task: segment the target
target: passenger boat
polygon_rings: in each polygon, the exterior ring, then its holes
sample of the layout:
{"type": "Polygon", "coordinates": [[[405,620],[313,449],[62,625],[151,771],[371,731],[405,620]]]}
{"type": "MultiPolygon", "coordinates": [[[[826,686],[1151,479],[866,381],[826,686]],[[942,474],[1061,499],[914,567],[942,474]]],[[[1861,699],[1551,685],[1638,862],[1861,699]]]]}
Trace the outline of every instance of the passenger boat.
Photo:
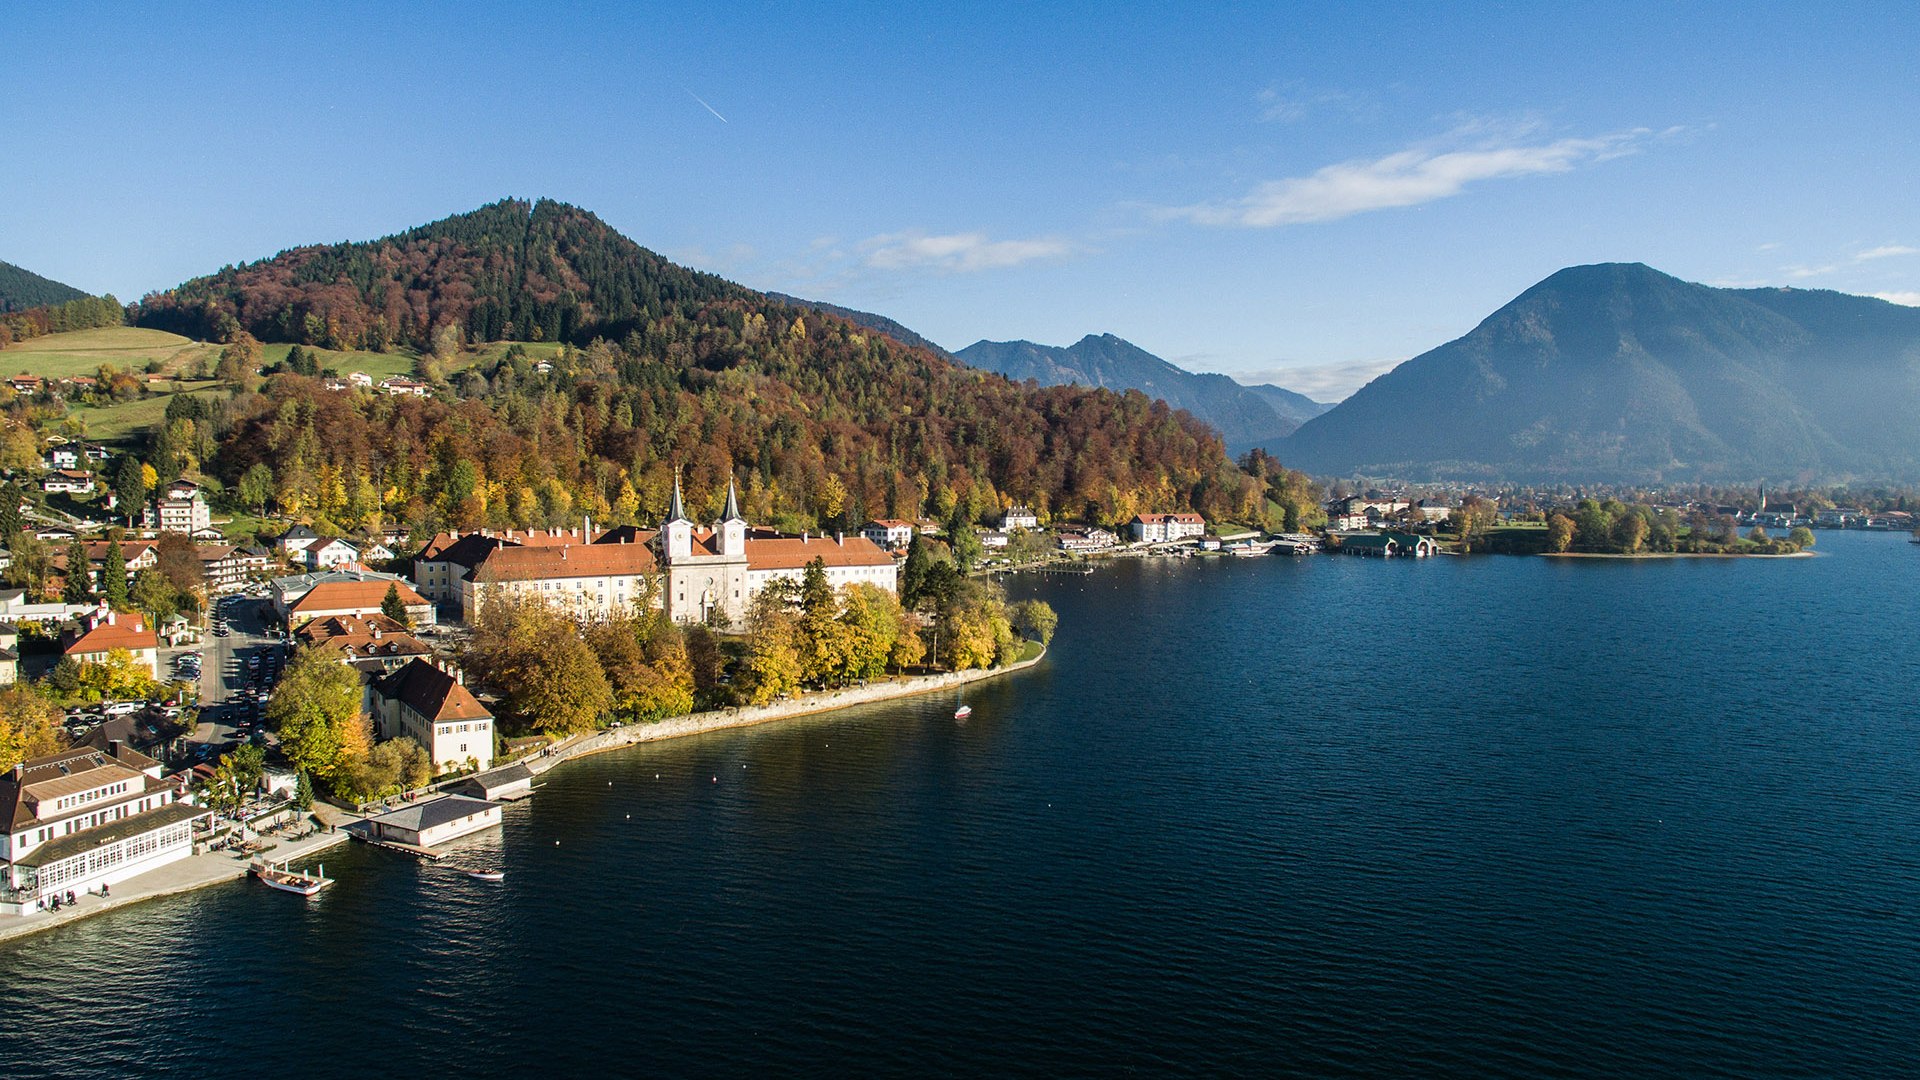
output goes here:
{"type": "Polygon", "coordinates": [[[255,875],[272,888],[311,898],[334,881],[324,876],[324,864],[312,873],[294,871],[285,863],[276,866],[268,862],[255,862],[252,868],[255,875]]]}
{"type": "Polygon", "coordinates": [[[957,720],[964,720],[971,716],[973,711],[969,705],[961,704],[955,712],[953,717],[957,720]]]}
{"type": "Polygon", "coordinates": [[[467,876],[478,881],[497,883],[504,881],[504,872],[499,870],[482,869],[467,871],[467,876]]]}

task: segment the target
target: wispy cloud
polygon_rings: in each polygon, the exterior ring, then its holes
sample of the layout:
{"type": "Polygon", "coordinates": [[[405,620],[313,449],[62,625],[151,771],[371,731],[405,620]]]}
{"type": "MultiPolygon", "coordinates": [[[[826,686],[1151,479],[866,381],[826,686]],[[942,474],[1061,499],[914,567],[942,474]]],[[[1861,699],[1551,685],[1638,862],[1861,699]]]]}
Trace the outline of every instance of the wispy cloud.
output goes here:
{"type": "Polygon", "coordinates": [[[877,235],[860,244],[865,265],[882,270],[927,269],[949,272],[972,272],[1010,267],[1033,261],[1063,257],[1076,251],[1074,243],[1055,237],[994,240],[979,232],[932,235],[912,231],[877,235]]]}
{"type": "Polygon", "coordinates": [[[1839,261],[1816,265],[1797,264],[1781,267],[1782,272],[1795,279],[1804,279],[1831,274],[1853,265],[1890,258],[1920,254],[1920,248],[1896,244],[1887,244],[1857,252],[1839,261]]]}
{"type": "MultiPolygon", "coordinates": [[[[1569,138],[1533,144],[1483,140],[1472,146],[1453,149],[1421,145],[1375,159],[1349,161],[1327,166],[1309,175],[1264,182],[1239,199],[1166,209],[1163,216],[1205,225],[1262,228],[1337,220],[1371,211],[1415,206],[1459,195],[1471,185],[1493,180],[1565,173],[1579,167],[1638,152],[1652,131],[1643,128],[1589,138],[1569,138]]],[[[1456,142],[1468,132],[1464,128],[1442,142],[1456,142]]]]}
{"type": "Polygon", "coordinates": [[[1870,295],[1899,305],[1920,307],[1920,291],[1889,291],[1872,293],[1870,295]]]}
{"type": "Polygon", "coordinates": [[[1876,260],[1885,258],[1920,254],[1920,248],[1902,245],[1884,245],[1857,253],[1853,256],[1854,262],[1862,262],[1876,260]]]}
{"type": "Polygon", "coordinates": [[[1340,90],[1312,90],[1299,83],[1269,85],[1255,96],[1259,109],[1258,120],[1263,123],[1296,123],[1313,113],[1327,111],[1342,112],[1355,121],[1367,120],[1378,113],[1378,107],[1371,97],[1340,90]]]}
{"type": "Polygon", "coordinates": [[[1350,361],[1327,364],[1290,366],[1235,372],[1232,377],[1244,384],[1270,383],[1322,402],[1337,402],[1349,396],[1370,381],[1397,366],[1405,358],[1350,361]]]}

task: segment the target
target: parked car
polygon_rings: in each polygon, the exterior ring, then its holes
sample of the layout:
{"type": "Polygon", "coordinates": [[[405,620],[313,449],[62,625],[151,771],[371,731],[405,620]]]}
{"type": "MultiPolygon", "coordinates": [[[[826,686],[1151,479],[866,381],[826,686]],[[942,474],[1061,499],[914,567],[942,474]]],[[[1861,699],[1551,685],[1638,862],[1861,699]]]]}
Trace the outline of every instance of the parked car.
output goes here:
{"type": "Polygon", "coordinates": [[[116,716],[129,715],[140,711],[145,708],[147,703],[143,701],[114,702],[105,706],[104,714],[108,716],[116,716]]]}

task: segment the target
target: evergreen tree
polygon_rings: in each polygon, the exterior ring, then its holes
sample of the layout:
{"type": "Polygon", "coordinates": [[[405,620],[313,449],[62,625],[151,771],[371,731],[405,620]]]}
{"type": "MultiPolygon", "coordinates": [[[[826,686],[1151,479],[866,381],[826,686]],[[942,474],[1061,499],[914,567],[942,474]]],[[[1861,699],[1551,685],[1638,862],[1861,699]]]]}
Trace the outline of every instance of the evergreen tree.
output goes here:
{"type": "Polygon", "coordinates": [[[0,544],[11,548],[22,528],[23,520],[20,512],[21,494],[18,488],[10,484],[0,487],[0,544]]]}
{"type": "Polygon", "coordinates": [[[62,596],[63,601],[69,604],[88,604],[94,599],[91,577],[92,571],[85,542],[76,537],[68,543],[66,555],[67,566],[62,596]]]}
{"type": "Polygon", "coordinates": [[[932,561],[923,537],[916,531],[910,543],[899,581],[900,597],[904,606],[911,610],[917,604],[932,561]]]}
{"type": "Polygon", "coordinates": [[[408,612],[404,603],[398,592],[397,583],[391,582],[381,604],[381,613],[406,627],[412,627],[408,612]]]}
{"type": "Polygon", "coordinates": [[[100,595],[114,608],[123,608],[129,601],[129,586],[126,562],[119,535],[116,531],[109,534],[108,546],[103,558],[103,564],[100,574],[100,595]]]}
{"type": "Polygon", "coordinates": [[[149,491],[141,461],[129,454],[122,457],[115,471],[113,482],[113,490],[122,513],[131,522],[144,506],[149,491]]]}

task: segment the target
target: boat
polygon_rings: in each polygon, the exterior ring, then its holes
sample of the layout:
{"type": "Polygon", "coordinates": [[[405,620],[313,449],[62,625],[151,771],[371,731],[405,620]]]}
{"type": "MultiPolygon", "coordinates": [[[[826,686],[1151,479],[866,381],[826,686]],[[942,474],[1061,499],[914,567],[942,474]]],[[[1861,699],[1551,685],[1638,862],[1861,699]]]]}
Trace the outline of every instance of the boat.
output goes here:
{"type": "Polygon", "coordinates": [[[963,704],[955,710],[954,717],[957,720],[963,720],[969,718],[972,714],[971,706],[963,704]]]}
{"type": "Polygon", "coordinates": [[[497,883],[504,881],[504,871],[489,869],[467,870],[467,876],[478,881],[497,883]]]}
{"type": "Polygon", "coordinates": [[[255,875],[272,888],[311,898],[333,883],[333,879],[325,877],[323,864],[315,871],[311,873],[291,870],[288,864],[284,862],[277,866],[269,862],[253,863],[252,869],[255,875]]]}

